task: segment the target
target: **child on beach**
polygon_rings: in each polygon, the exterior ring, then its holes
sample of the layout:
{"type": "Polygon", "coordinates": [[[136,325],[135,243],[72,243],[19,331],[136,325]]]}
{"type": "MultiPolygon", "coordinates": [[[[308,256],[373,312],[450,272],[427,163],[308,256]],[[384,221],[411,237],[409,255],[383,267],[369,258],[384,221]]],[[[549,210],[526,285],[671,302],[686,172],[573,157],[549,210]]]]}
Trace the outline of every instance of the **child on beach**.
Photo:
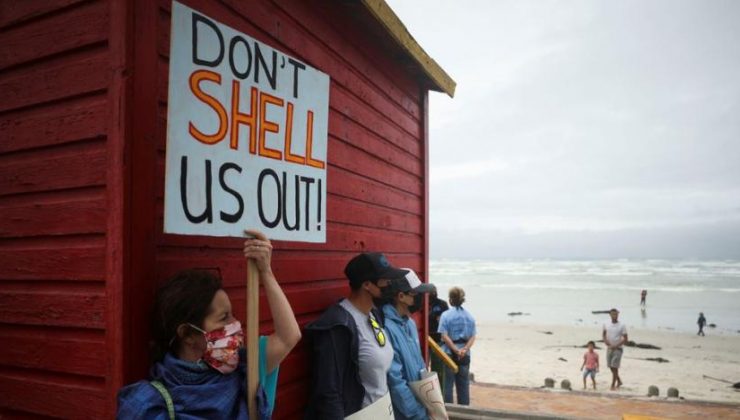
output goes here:
{"type": "Polygon", "coordinates": [[[594,352],[595,343],[593,341],[589,341],[587,344],[588,351],[584,354],[584,360],[581,369],[583,372],[583,389],[587,388],[586,381],[587,383],[587,378],[590,374],[592,382],[594,391],[596,388],[595,375],[598,371],[599,366],[599,362],[598,353],[594,352]]]}

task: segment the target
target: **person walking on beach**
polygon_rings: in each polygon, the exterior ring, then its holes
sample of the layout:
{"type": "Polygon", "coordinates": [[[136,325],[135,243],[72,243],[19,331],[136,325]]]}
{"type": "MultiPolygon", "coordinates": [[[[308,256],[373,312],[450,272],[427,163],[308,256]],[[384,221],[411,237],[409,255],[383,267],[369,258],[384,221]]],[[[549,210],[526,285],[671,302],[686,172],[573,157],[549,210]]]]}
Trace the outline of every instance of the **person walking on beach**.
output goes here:
{"type": "Polygon", "coordinates": [[[644,288],[641,292],[641,298],[640,305],[643,309],[646,305],[646,302],[647,290],[645,289],[644,288]]]}
{"type": "Polygon", "coordinates": [[[703,329],[706,324],[706,319],[704,316],[703,312],[700,312],[699,317],[697,321],[699,328],[697,335],[705,336],[703,329]]]}
{"type": "Polygon", "coordinates": [[[465,300],[465,293],[463,289],[458,287],[453,287],[449,292],[449,302],[452,307],[441,315],[438,331],[442,336],[443,344],[442,348],[458,364],[458,372],[454,373],[449,367],[445,366],[444,390],[444,399],[446,403],[453,403],[453,384],[457,391],[457,404],[464,405],[469,405],[469,380],[470,350],[476,339],[476,328],[475,321],[471,314],[461,306],[465,300]]]}
{"type": "Polygon", "coordinates": [[[625,325],[618,321],[619,311],[613,307],[609,312],[611,318],[611,322],[604,325],[602,333],[603,340],[607,348],[607,357],[606,355],[607,364],[612,373],[611,390],[614,390],[622,385],[622,381],[619,375],[619,371],[623,350],[623,346],[628,340],[627,330],[625,325]]]}
{"type": "Polygon", "coordinates": [[[596,390],[595,374],[598,372],[599,366],[599,361],[598,354],[594,350],[595,344],[592,340],[587,343],[587,350],[584,356],[584,360],[581,369],[583,372],[583,389],[587,389],[587,377],[591,376],[592,383],[593,385],[593,389],[596,390]]]}

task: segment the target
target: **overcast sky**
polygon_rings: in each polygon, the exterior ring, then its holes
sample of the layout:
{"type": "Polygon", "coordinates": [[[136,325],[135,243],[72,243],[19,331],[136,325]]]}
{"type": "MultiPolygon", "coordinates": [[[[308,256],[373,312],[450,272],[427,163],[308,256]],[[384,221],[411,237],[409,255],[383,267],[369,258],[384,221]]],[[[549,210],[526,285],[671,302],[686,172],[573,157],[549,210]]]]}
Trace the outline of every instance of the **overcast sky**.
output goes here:
{"type": "Polygon", "coordinates": [[[418,42],[458,83],[454,100],[435,92],[430,99],[431,183],[431,257],[504,258],[740,258],[740,1],[696,0],[570,1],[488,0],[475,1],[387,0],[418,42]]]}

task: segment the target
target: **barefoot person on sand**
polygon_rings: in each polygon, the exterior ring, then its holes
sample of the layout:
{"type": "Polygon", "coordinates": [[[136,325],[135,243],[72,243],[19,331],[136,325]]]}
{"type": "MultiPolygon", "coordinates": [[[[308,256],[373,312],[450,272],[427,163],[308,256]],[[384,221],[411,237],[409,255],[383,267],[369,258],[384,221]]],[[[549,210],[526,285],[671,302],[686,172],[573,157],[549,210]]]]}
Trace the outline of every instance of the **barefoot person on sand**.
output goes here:
{"type": "Polygon", "coordinates": [[[594,391],[596,388],[595,375],[599,369],[599,361],[598,354],[594,350],[595,344],[593,341],[589,341],[587,344],[588,351],[584,354],[584,360],[581,369],[583,372],[583,389],[585,390],[587,387],[587,377],[591,376],[594,391]]]}
{"type": "Polygon", "coordinates": [[[611,318],[611,322],[604,325],[602,334],[604,342],[607,348],[607,354],[606,358],[607,364],[612,373],[611,390],[614,390],[622,385],[622,381],[619,375],[619,369],[623,351],[623,346],[628,340],[626,326],[618,321],[619,311],[613,307],[609,312],[611,318]]]}

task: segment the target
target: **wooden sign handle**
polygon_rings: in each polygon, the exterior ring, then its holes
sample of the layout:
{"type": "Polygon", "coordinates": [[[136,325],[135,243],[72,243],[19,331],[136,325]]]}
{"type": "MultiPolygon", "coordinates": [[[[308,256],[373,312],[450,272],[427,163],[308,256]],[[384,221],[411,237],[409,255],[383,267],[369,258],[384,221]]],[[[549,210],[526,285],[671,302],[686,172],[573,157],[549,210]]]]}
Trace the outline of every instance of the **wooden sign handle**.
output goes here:
{"type": "Polygon", "coordinates": [[[258,375],[259,369],[259,303],[259,272],[253,259],[249,259],[247,263],[246,330],[246,335],[245,339],[247,346],[247,400],[249,415],[249,419],[258,419],[257,414],[258,413],[256,395],[259,379],[258,375]]]}
{"type": "Polygon", "coordinates": [[[456,374],[459,370],[458,366],[441,348],[434,340],[431,336],[427,336],[427,340],[429,348],[442,360],[444,364],[448,366],[456,374]]]}

